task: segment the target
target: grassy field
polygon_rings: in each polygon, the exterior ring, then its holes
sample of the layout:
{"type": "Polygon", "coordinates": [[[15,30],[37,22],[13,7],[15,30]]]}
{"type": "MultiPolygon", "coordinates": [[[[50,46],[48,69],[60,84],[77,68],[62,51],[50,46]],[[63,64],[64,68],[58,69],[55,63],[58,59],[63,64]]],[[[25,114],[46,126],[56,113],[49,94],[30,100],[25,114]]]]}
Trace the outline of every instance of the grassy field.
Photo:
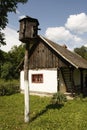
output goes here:
{"type": "Polygon", "coordinates": [[[76,99],[69,101],[68,101],[63,105],[65,106],[53,106],[50,102],[50,98],[46,97],[30,96],[30,123],[26,124],[27,123],[24,123],[24,98],[22,94],[13,94],[15,95],[7,96],[0,96],[0,130],[87,130],[87,98],[80,100],[82,99],[76,99]]]}

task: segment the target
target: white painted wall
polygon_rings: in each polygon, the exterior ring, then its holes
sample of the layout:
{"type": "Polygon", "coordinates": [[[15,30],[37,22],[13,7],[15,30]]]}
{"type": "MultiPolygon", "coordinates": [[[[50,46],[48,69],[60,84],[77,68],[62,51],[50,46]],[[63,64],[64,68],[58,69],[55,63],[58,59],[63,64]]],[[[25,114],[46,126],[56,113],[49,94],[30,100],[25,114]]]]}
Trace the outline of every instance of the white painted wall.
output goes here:
{"type": "MultiPolygon", "coordinates": [[[[57,70],[55,69],[56,70],[51,69],[53,70],[48,69],[50,70],[38,69],[40,70],[29,70],[29,89],[30,91],[41,92],[53,93],[57,92],[57,70]],[[32,76],[31,78],[32,74],[43,74],[43,83],[32,83],[32,76]]],[[[24,90],[24,71],[21,71],[20,76],[20,89],[23,90],[24,90]]]]}

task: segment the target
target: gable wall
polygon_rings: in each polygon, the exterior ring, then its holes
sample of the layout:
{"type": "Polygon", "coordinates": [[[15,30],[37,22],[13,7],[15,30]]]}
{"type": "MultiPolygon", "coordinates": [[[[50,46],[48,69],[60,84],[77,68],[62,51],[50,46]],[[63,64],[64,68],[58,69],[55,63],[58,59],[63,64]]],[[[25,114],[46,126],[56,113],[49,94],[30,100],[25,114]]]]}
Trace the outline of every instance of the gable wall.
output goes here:
{"type": "Polygon", "coordinates": [[[45,42],[40,41],[39,43],[33,52],[29,59],[29,67],[30,69],[43,68],[54,68],[66,66],[66,65],[61,57],[58,56],[58,54],[55,54],[57,53],[53,51],[52,48],[51,48],[44,43],[45,42]]]}

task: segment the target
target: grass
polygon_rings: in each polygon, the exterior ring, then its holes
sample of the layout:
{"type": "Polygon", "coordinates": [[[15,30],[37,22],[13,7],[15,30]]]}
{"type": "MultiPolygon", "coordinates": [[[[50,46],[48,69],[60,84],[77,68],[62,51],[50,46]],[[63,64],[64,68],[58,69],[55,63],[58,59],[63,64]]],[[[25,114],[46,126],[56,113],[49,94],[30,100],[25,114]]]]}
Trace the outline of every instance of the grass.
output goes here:
{"type": "Polygon", "coordinates": [[[86,130],[87,128],[87,98],[83,99],[77,99],[66,102],[64,105],[54,106],[50,103],[50,98],[46,97],[30,96],[30,123],[26,124],[25,122],[24,124],[24,95],[22,94],[13,94],[15,95],[7,96],[0,96],[0,130],[86,130]]]}

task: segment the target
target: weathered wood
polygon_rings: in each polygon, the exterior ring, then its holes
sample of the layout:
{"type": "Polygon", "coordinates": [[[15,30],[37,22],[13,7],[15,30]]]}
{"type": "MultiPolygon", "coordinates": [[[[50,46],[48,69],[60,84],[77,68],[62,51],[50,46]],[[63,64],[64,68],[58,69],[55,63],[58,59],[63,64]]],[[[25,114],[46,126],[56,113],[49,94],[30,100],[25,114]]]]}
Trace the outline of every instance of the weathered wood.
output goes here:
{"type": "Polygon", "coordinates": [[[81,93],[83,93],[83,71],[84,70],[80,69],[80,81],[81,89],[81,93]]]}
{"type": "Polygon", "coordinates": [[[18,22],[20,22],[20,27],[19,36],[19,40],[25,43],[26,43],[30,40],[28,39],[35,38],[37,37],[38,30],[38,26],[39,24],[38,20],[27,16],[26,17],[22,19],[18,22]]]}
{"type": "Polygon", "coordinates": [[[66,65],[63,61],[62,57],[58,57],[58,53],[57,55],[51,48],[47,46],[42,42],[38,43],[37,42],[37,46],[33,53],[30,57],[30,62],[29,67],[30,69],[41,68],[57,68],[58,66],[61,67],[66,66],[66,65]]]}

